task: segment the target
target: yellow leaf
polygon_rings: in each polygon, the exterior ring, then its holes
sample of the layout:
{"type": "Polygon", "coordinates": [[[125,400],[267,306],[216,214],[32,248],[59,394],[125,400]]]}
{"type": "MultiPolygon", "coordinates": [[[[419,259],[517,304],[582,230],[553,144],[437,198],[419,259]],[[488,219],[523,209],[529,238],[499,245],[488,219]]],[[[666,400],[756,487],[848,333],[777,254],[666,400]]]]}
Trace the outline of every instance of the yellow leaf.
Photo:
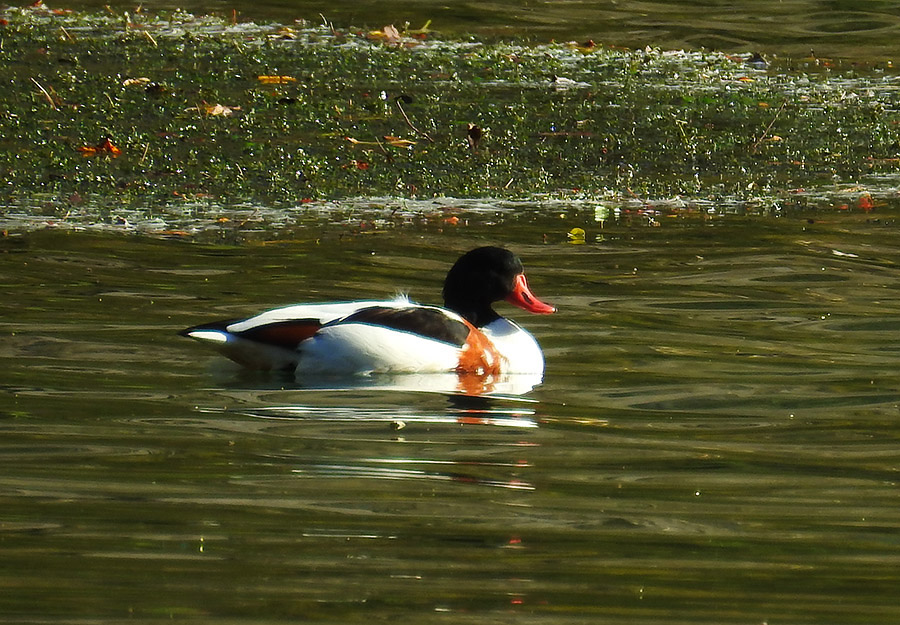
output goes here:
{"type": "Polygon", "coordinates": [[[431,32],[429,28],[432,22],[429,18],[422,27],[418,29],[408,30],[405,32],[409,35],[423,35],[431,32]]]}
{"type": "Polygon", "coordinates": [[[259,75],[258,78],[259,82],[263,84],[285,84],[298,81],[295,77],[280,75],[259,75]]]}
{"type": "Polygon", "coordinates": [[[272,38],[289,39],[297,39],[297,34],[295,30],[286,26],[282,26],[272,38]]]}
{"type": "Polygon", "coordinates": [[[586,243],[586,235],[585,231],[581,228],[576,227],[570,230],[567,234],[570,243],[578,245],[586,243]]]}
{"type": "Polygon", "coordinates": [[[392,136],[388,135],[383,137],[386,142],[390,145],[395,147],[411,149],[417,142],[392,136]]]}

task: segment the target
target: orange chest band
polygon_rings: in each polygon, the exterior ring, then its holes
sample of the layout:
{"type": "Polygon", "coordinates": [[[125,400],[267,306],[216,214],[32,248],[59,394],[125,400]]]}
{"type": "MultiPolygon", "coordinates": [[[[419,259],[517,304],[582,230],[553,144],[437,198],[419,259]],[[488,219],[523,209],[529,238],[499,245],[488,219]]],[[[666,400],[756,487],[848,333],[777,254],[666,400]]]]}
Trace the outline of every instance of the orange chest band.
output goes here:
{"type": "Polygon", "coordinates": [[[500,374],[502,356],[494,345],[484,333],[469,322],[464,320],[469,332],[465,343],[461,349],[459,363],[456,369],[457,373],[472,373],[480,375],[491,375],[495,376],[500,374]]]}

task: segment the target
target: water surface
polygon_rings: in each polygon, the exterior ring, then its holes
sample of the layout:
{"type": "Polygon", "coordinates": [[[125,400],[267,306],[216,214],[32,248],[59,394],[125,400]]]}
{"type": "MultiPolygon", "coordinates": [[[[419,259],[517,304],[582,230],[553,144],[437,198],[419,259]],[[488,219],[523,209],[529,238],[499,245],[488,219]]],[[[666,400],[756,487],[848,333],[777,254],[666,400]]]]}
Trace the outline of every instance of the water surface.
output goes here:
{"type": "Polygon", "coordinates": [[[499,214],[477,221],[412,225],[384,231],[323,224],[314,236],[231,243],[44,230],[0,238],[2,400],[0,404],[0,622],[115,623],[130,620],[357,623],[389,620],[424,623],[896,623],[897,619],[900,388],[897,379],[900,280],[893,214],[844,214],[770,218],[677,216],[654,222],[641,217],[597,224],[575,211],[516,219],[499,214]],[[544,385],[524,397],[488,399],[360,387],[308,388],[302,381],[245,374],[174,332],[187,325],[297,301],[381,297],[402,289],[424,302],[438,302],[443,272],[461,251],[487,242],[507,244],[524,258],[535,293],[560,307],[557,316],[533,316],[504,307],[540,339],[548,361],[544,385]],[[585,227],[587,244],[567,244],[566,230],[585,227]]]}
{"type": "MultiPolygon", "coordinates": [[[[341,27],[352,26],[378,28],[390,23],[401,26],[408,21],[414,29],[430,22],[430,28],[449,34],[472,34],[482,37],[530,38],[536,41],[594,39],[597,43],[634,48],[656,46],[668,49],[708,49],[732,52],[759,52],[800,58],[812,55],[867,60],[894,58],[900,50],[900,3],[896,0],[857,2],[818,0],[685,0],[664,1],[606,0],[568,0],[564,2],[549,0],[498,0],[490,2],[453,2],[366,0],[339,3],[310,0],[299,2],[276,0],[249,3],[214,0],[164,0],[153,3],[153,9],[182,8],[201,14],[211,12],[229,16],[236,10],[241,19],[262,20],[290,23],[298,19],[316,22],[324,20],[341,27]]],[[[134,4],[125,0],[69,0],[66,7],[134,11],[134,4]]]]}

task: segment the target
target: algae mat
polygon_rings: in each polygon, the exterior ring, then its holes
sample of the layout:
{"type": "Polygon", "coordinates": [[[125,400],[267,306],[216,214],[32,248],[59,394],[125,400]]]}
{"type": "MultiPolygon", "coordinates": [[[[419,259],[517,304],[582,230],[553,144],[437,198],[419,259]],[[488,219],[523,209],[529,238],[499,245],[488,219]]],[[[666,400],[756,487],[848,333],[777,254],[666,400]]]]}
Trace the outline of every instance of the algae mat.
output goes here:
{"type": "Polygon", "coordinates": [[[0,168],[3,211],[63,217],[74,208],[102,221],[121,206],[298,206],[348,198],[558,198],[591,201],[688,202],[713,210],[818,208],[872,208],[895,201],[899,167],[898,73],[888,62],[842,65],[814,58],[793,61],[701,51],[623,50],[585,42],[538,45],[437,38],[428,29],[336,30],[331,24],[260,25],[180,12],[149,14],[79,13],[36,7],[1,12],[0,63],[5,88],[0,94],[0,168]]]}

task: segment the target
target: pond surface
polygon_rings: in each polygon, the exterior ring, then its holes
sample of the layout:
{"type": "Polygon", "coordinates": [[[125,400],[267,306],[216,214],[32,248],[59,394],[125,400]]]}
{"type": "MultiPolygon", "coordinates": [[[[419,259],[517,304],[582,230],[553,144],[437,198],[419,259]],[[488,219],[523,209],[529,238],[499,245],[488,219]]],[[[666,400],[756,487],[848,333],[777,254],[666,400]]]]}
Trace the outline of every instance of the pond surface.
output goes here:
{"type": "Polygon", "coordinates": [[[384,231],[324,223],[290,239],[233,244],[44,229],[0,238],[2,369],[0,380],[0,623],[95,623],[174,621],[265,623],[738,623],[897,623],[898,535],[900,266],[894,214],[841,213],[775,218],[675,216],[656,221],[620,218],[600,225],[565,213],[520,217],[409,225],[384,231]],[[444,271],[460,252],[486,242],[506,244],[523,256],[535,294],[559,306],[559,314],[539,317],[504,308],[538,337],[548,361],[544,384],[524,397],[468,398],[438,393],[345,386],[309,388],[301,381],[246,375],[175,332],[191,324],[293,302],[381,297],[403,289],[420,301],[437,302],[444,271]],[[566,231],[585,227],[586,244],[567,244],[566,231]]]}
{"type": "MultiPolygon", "coordinates": [[[[339,3],[316,0],[264,0],[256,2],[213,0],[158,0],[147,6],[153,10],[182,8],[201,14],[212,12],[229,16],[236,10],[240,18],[256,21],[267,19],[286,24],[298,19],[316,22],[327,20],[339,27],[355,26],[378,29],[387,24],[401,26],[407,21],[415,29],[429,21],[431,28],[446,34],[474,34],[480,37],[532,38],[536,41],[590,39],[602,44],[640,48],[651,46],[667,49],[707,49],[731,52],[756,52],[801,57],[812,54],[870,61],[896,57],[900,51],[900,0],[876,0],[862,3],[844,0],[600,0],[527,0],[497,0],[490,2],[453,1],[437,3],[427,0],[361,0],[339,3]]],[[[65,7],[135,12],[135,4],[129,0],[68,0],[65,7]]]]}

